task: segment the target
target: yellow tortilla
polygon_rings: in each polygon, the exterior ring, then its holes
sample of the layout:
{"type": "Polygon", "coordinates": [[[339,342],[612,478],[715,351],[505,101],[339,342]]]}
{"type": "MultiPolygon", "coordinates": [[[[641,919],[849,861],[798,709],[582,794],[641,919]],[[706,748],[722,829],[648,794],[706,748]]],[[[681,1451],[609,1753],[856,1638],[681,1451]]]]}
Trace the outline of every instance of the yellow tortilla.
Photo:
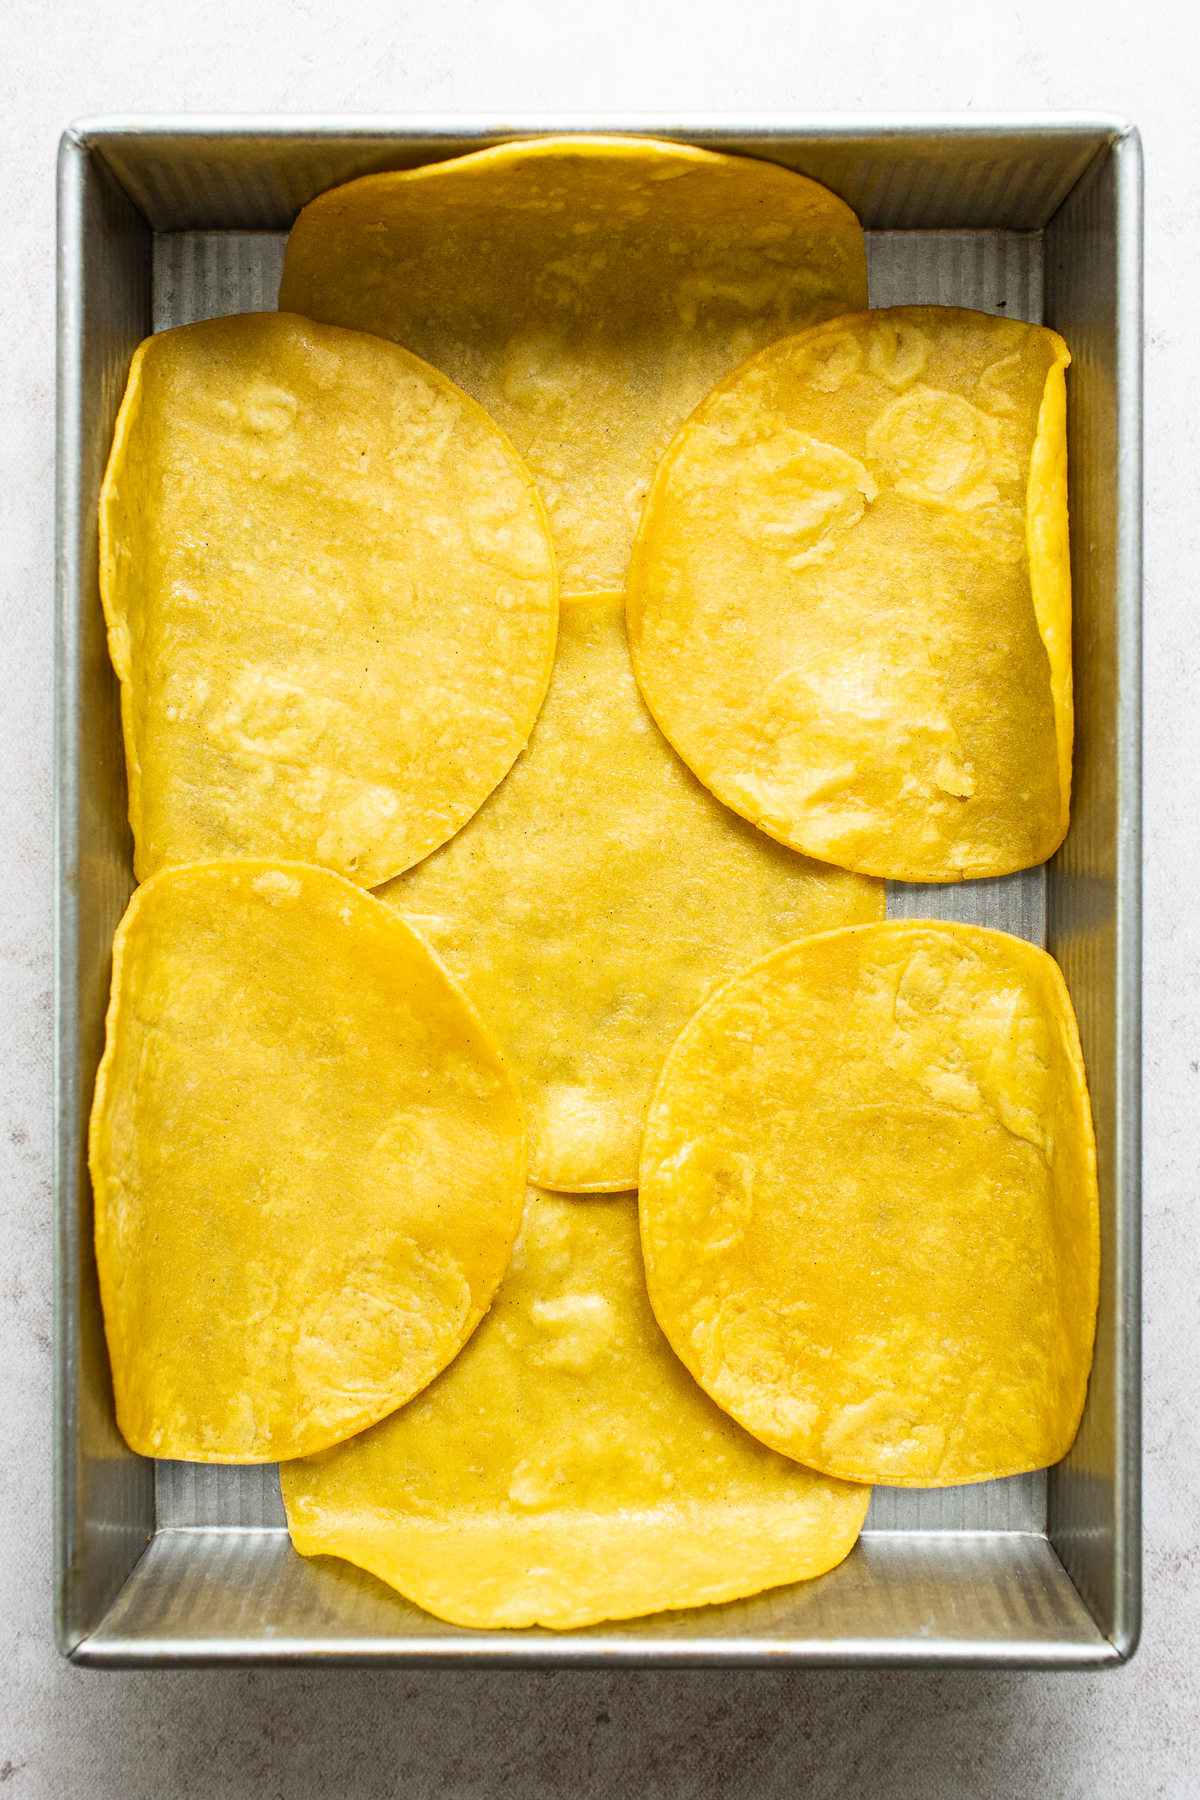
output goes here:
{"type": "Polygon", "coordinates": [[[648,1116],[641,1177],[641,1222],[651,1304],[672,1345],[709,1395],[765,1443],[831,1475],[898,1486],[937,1486],[989,1480],[1053,1464],[1071,1447],[1082,1411],[1092,1353],[1098,1287],[1099,1241],[1094,1137],[1075,1020],[1060,970],[1044,952],[999,932],[953,924],[893,923],[836,931],[786,946],[711,997],[673,1047],[648,1116]]]}
{"type": "Polygon", "coordinates": [[[645,709],[630,668],[619,593],[572,599],[562,607],[555,672],[531,740],[508,777],[464,830],[427,860],[380,892],[434,948],[502,1042],[528,1102],[532,1177],[544,1186],[573,1191],[617,1191],[635,1186],[645,1108],[669,1045],[708,991],[769,949],[807,931],[883,917],[884,886],[798,857],[721,806],[676,756],[645,709]]]}
{"type": "Polygon", "coordinates": [[[724,1601],[821,1574],[845,1558],[860,1533],[870,1489],[829,1480],[765,1449],[704,1397],[663,1340],[646,1299],[633,1194],[587,1202],[530,1190],[521,1235],[491,1313],[452,1367],[419,1398],[352,1443],[280,1470],[292,1542],[304,1555],[335,1554],[375,1573],[432,1614],[456,1624],[493,1629],[537,1624],[557,1629],[724,1601]]]}
{"type": "Polygon", "coordinates": [[[953,308],[901,307],[844,318],[772,346],[720,384],[682,429],[660,467],[644,516],[631,570],[628,611],[634,669],[655,717],[687,762],[721,799],[781,841],[850,869],[918,882],[1005,874],[1046,860],[1068,828],[1072,731],[1064,374],[1068,348],[1052,330],[953,308]]]}
{"type": "Polygon", "coordinates": [[[682,421],[721,375],[771,340],[868,303],[863,235],[853,212],[827,189],[773,163],[648,140],[580,136],[515,143],[416,169],[368,176],[319,196],[302,211],[289,237],[279,305],[297,313],[393,338],[443,370],[484,405],[530,464],[547,505],[566,592],[622,586],[641,507],[656,463],[682,421]]]}
{"type": "Polygon", "coordinates": [[[164,871],[136,892],[116,936],[106,1049],[98,1074],[90,1137],[97,1259],[119,1426],[130,1447],[146,1456],[248,1464],[304,1454],[351,1436],[407,1400],[448,1364],[480,1321],[502,1276],[520,1220],[525,1186],[521,1103],[499,1053],[427,949],[395,916],[341,877],[306,865],[229,862],[164,871]]]}
{"type": "Polygon", "coordinates": [[[112,659],[120,680],[138,878],[171,864],[251,856],[307,860],[371,887],[419,859],[459,828],[506,772],[527,737],[549,680],[557,618],[556,572],[543,512],[529,475],[491,420],[442,375],[390,343],[285,315],[244,315],[195,324],[148,339],[135,355],[101,497],[100,577],[112,659]]]}

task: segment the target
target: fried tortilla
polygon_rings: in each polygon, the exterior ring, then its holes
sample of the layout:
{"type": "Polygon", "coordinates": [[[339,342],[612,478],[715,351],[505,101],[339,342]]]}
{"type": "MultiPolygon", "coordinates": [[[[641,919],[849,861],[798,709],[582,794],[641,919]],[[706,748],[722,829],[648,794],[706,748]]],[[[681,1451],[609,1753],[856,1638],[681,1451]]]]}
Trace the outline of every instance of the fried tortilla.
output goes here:
{"type": "Polygon", "coordinates": [[[1005,934],[971,926],[912,922],[863,926],[816,936],[775,952],[711,998],[673,1046],[648,1116],[639,1199],[650,1299],[669,1341],[709,1395],[762,1441],[806,1464],[844,1478],[910,1487],[978,1482],[1049,1466],[1068,1452],[1080,1421],[1091,1361],[1098,1291],[1099,1241],[1094,1134],[1075,1020],[1060,969],[1043,951],[1005,934]]]}
{"type": "Polygon", "coordinates": [[[525,1190],[522,1105],[497,1049],[427,949],[394,914],[337,874],[304,865],[226,862],[164,871],[136,892],[117,934],[106,1047],[98,1075],[90,1136],[97,1260],[119,1427],[130,1446],[143,1455],[206,1462],[258,1463],[315,1451],[358,1432],[410,1398],[451,1361],[489,1307],[519,1226],[525,1190]]]}
{"type": "Polygon", "coordinates": [[[884,885],[801,858],[722,806],[688,770],[660,734],[640,697],[630,665],[619,593],[570,599],[562,608],[556,662],[548,697],[529,742],[506,780],[456,838],[380,892],[434,948],[499,1038],[522,1087],[529,1110],[531,1175],[541,1185],[569,1191],[619,1191],[636,1185],[643,1117],[663,1059],[679,1030],[709,992],[743,966],[801,933],[884,916],[884,885]]]}
{"type": "Polygon", "coordinates": [[[373,1572],[435,1616],[460,1625],[494,1629],[539,1624],[556,1630],[737,1598],[821,1574],[845,1558],[861,1530],[871,1491],[816,1474],[760,1445],[707,1399],[668,1348],[647,1303],[633,1194],[589,1201],[530,1191],[520,1237],[491,1313],[451,1368],[420,1397],[354,1442],[280,1470],[292,1543],[305,1555],[335,1554],[373,1572]]]}
{"type": "Polygon", "coordinates": [[[557,619],[556,574],[544,513],[528,472],[483,410],[439,373],[389,342],[283,315],[247,315],[199,323],[149,338],[135,354],[102,493],[100,577],[113,663],[121,681],[131,820],[140,880],[171,864],[250,856],[328,865],[366,888],[390,878],[460,828],[505,773],[527,738],[550,676],[557,619]]]}
{"type": "Polygon", "coordinates": [[[774,345],[723,381],[680,431],[660,467],[644,515],[629,579],[629,634],[637,677],[655,718],[691,767],[724,802],[783,842],[844,867],[915,882],[1006,874],[1045,861],[1064,838],[1069,816],[1072,710],[1064,368],[1071,358],[1060,336],[1044,328],[954,308],[901,307],[840,319],[774,345]]]}
{"type": "Polygon", "coordinates": [[[657,141],[581,136],[514,143],[411,170],[367,176],[319,196],[301,211],[288,242],[279,304],[288,310],[395,340],[438,367],[484,404],[532,468],[550,515],[564,591],[622,586],[638,517],[656,463],[684,419],[723,374],[773,339],[868,304],[863,232],[849,207],[823,187],[776,164],[657,141]]]}

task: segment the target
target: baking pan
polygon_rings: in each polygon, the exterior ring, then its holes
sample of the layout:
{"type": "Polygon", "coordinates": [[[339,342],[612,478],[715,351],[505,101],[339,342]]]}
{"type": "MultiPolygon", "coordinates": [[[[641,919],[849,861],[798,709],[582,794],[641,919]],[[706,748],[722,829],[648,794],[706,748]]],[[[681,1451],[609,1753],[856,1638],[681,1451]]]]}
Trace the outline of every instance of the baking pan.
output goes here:
{"type": "Polygon", "coordinates": [[[1140,600],[1141,162],[1137,133],[1120,118],[1075,116],[840,116],[113,119],[79,122],[62,137],[59,182],[56,1178],[56,1623],[62,1653],[88,1666],[303,1661],[531,1666],[951,1664],[1060,1667],[1118,1665],[1134,1652],[1140,1620],[1139,1118],[1140,1048],[1140,600]],[[997,926],[1045,944],[1063,966],[1078,1015],[1097,1124],[1103,1251],[1096,1357],[1082,1427],[1069,1457],[1049,1472],[947,1491],[876,1489],[863,1538],[844,1564],[818,1580],[735,1603],[571,1632],[474,1632],[440,1623],[344,1562],[298,1558],[288,1541],[275,1469],[151,1463],[128,1452],[115,1428],[91,1243],[85,1124],[102,1041],[112,935],[133,885],[117,688],[108,660],[97,586],[96,503],[111,432],[134,346],[152,329],[275,304],[285,236],[299,208],[321,190],[364,173],[430,162],[520,136],[581,131],[638,133],[771,158],[827,184],[857,210],[866,229],[872,304],[956,303],[1054,325],[1074,352],[1068,377],[1076,728],[1073,822],[1063,847],[1044,869],[951,887],[889,884],[889,915],[951,917],[997,926]]]}

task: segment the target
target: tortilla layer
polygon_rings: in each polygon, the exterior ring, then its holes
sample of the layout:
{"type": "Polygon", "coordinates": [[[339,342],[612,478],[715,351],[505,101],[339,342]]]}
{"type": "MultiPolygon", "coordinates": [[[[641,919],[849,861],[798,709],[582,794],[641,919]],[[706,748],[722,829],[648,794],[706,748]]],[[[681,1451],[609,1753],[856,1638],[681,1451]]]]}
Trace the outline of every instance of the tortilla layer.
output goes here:
{"type": "Polygon", "coordinates": [[[97,1260],[119,1427],[131,1448],[146,1456],[249,1464],[299,1455],[351,1436],[410,1398],[452,1359],[488,1309],[519,1225],[525,1189],[522,1105],[499,1052],[428,950],[394,914],[340,876],[307,865],[228,862],[165,871],[137,890],[116,936],[106,1049],[98,1073],[90,1136],[97,1260]]]}
{"type": "Polygon", "coordinates": [[[722,382],[683,427],[661,464],[646,506],[630,572],[628,615],[634,670],[654,716],[687,763],[725,803],[794,848],[850,869],[915,882],[1006,874],[1044,861],[1064,838],[1069,816],[1072,727],[1064,369],[1070,353],[1052,330],[955,308],[901,307],[839,319],[773,345],[722,382]]]}
{"type": "Polygon", "coordinates": [[[295,859],[330,867],[367,888],[417,861],[460,827],[502,777],[526,740],[551,675],[558,603],[554,561],[543,511],[529,474],[491,420],[444,376],[391,343],[282,314],[220,318],[156,335],[135,353],[101,496],[100,580],[113,664],[120,678],[136,871],[141,880],[167,865],[243,856],[295,859]]]}
{"type": "Polygon", "coordinates": [[[1059,967],[1041,950],[1003,933],[962,925],[908,922],[854,927],[805,939],[774,953],[710,998],[670,1052],[647,1122],[639,1197],[650,1300],[669,1341],[707,1392],[757,1437],[803,1463],[849,1479],[925,1487],[982,1481],[1048,1466],[1069,1450],[1082,1413],[1092,1353],[1098,1290],[1099,1238],[1095,1142],[1075,1019],[1059,967]]]}
{"type": "Polygon", "coordinates": [[[655,465],[677,428],[719,378],[751,353],[778,337],[868,303],[863,232],[849,207],[824,187],[777,164],[651,140],[580,136],[518,142],[405,171],[366,176],[317,197],[300,212],[289,239],[280,295],[282,308],[396,340],[444,371],[485,406],[529,463],[547,506],[566,592],[623,586],[637,520],[655,465]]]}
{"type": "Polygon", "coordinates": [[[521,1084],[529,1112],[531,1179],[560,1191],[619,1191],[636,1185],[644,1115],[664,1057],[678,1032],[708,993],[748,963],[801,933],[883,918],[884,885],[796,856],[720,804],[675,755],[645,708],[631,670],[619,593],[572,598],[562,608],[555,668],[546,702],[527,747],[502,785],[454,840],[379,892],[430,944],[495,1031],[521,1084]]]}
{"type": "Polygon", "coordinates": [[[646,1296],[633,1194],[587,1201],[530,1191],[521,1234],[492,1312],[454,1364],[425,1393],[365,1435],[319,1457],[283,1465],[281,1479],[293,1543],[304,1555],[335,1554],[371,1571],[438,1618],[481,1629],[542,1625],[561,1631],[601,1621],[728,1600],[823,1573],[849,1554],[866,1515],[870,1489],[827,1479],[765,1449],[708,1400],[676,1359],[655,1323],[646,1296]]]}

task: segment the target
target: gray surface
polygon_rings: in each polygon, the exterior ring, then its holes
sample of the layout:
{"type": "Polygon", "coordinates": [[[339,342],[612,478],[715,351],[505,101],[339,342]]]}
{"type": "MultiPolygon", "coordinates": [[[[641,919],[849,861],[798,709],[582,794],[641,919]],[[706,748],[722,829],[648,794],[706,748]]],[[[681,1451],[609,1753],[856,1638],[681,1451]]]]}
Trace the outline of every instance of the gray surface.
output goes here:
{"type": "Polygon", "coordinates": [[[1077,601],[1073,626],[1076,722],[1071,827],[1052,863],[1047,884],[1047,947],[1059,962],[1075,1001],[1095,1123],[1102,1249],[1097,1337],[1087,1405],[1075,1445],[1049,1489],[1050,1537],[1095,1614],[1110,1621],[1114,1639],[1136,1635],[1141,1598],[1128,1574],[1141,1531],[1140,1450],[1141,1219],[1123,1199],[1141,1191],[1141,533],[1126,527],[1142,510],[1142,438],[1141,167],[1137,158],[1119,157],[1095,163],[1045,233],[1043,278],[1047,318],[1069,322],[1073,359],[1069,385],[1068,458],[1077,471],[1071,482],[1072,578],[1077,601]]]}
{"type": "MultiPolygon", "coordinates": [[[[93,1257],[85,1138],[94,1072],[103,1044],[113,933],[133,886],[119,704],[110,669],[103,619],[94,605],[59,609],[57,663],[55,856],[69,876],[59,889],[55,939],[55,987],[71,1001],[57,1008],[55,1080],[59,1112],[55,1175],[57,1195],[55,1331],[57,1345],[56,1406],[63,1425],[56,1446],[57,1580],[62,1617],[93,1617],[111,1601],[153,1523],[150,1469],[128,1454],[116,1430],[93,1257]]],[[[75,422],[94,411],[110,419],[120,402],[127,363],[123,346],[139,334],[150,300],[148,281],[137,278],[150,248],[145,226],[110,178],[77,158],[64,159],[61,197],[66,251],[59,269],[60,327],[73,352],[59,368],[59,564],[84,592],[96,591],[98,550],[94,503],[107,454],[104,428],[76,429],[75,422]],[[79,256],[85,218],[90,221],[86,254],[79,256]]]]}
{"type": "MultiPolygon", "coordinates": [[[[75,1417],[76,1393],[101,1394],[106,1377],[95,1336],[79,1328],[95,1305],[78,1097],[90,1086],[104,939],[127,881],[121,795],[93,769],[94,741],[109,742],[113,678],[77,656],[99,614],[88,536],[120,369],[145,325],[145,270],[152,269],[150,323],[156,329],[233,311],[269,308],[278,291],[281,235],[227,228],[265,208],[264,193],[303,193],[344,154],[329,127],[228,130],[202,121],[189,126],[81,124],[63,142],[62,654],[59,987],[63,1249],[57,1328],[62,1352],[60,1467],[60,1645],[83,1662],[355,1656],[586,1663],[948,1661],[1086,1663],[1128,1653],[1137,1636],[1141,1552],[1136,1530],[1137,1335],[1120,1337],[1113,1308],[1139,1203],[1136,1172],[1119,1185],[1102,1155],[1103,1251],[1110,1292],[1097,1324],[1100,1415],[1058,1472],[986,1488],[882,1494],[862,1545],[818,1585],[777,1591],[722,1608],[554,1636],[463,1634],[408,1607],[366,1608],[361,1582],[319,1592],[278,1531],[279,1505],[261,1471],[164,1469],[151,1516],[134,1467],[125,1468],[125,1505],[113,1485],[120,1445],[97,1452],[75,1417]],[[111,168],[160,222],[203,214],[217,229],[157,233],[152,246],[115,226],[111,168]],[[1056,1603],[1042,1629],[1031,1554],[1056,1571],[1056,1603]],[[1066,1558],[1089,1615],[1050,1548],[1066,1558]],[[1110,1418],[1114,1394],[1126,1410],[1124,1430],[1110,1418]],[[1023,1534],[1045,1532],[1054,1529],[1035,1553],[1023,1534]],[[171,1539],[143,1549],[172,1520],[171,1539]],[[1122,1496],[1129,1521],[1113,1530],[1122,1496]]],[[[1076,638],[1109,669],[1123,671],[1141,647],[1136,561],[1121,581],[1114,558],[1140,531],[1103,452],[1132,433],[1126,464],[1137,478],[1139,362],[1121,370],[1115,349],[1123,311],[1139,324],[1138,148],[1103,120],[1090,125],[1014,121],[989,129],[983,163],[976,132],[957,122],[914,122],[900,135],[877,121],[810,130],[802,120],[769,140],[776,155],[822,173],[850,198],[873,194],[875,215],[942,221],[960,207],[1039,219],[1047,192],[1064,202],[1044,232],[872,230],[868,246],[874,302],[943,301],[1026,319],[1043,316],[1044,237],[1055,242],[1059,325],[1084,340],[1099,382],[1070,387],[1076,453],[1071,506],[1091,541],[1075,562],[1076,638]],[[1116,266],[1132,232],[1131,283],[1122,289],[1116,266]]],[[[889,884],[890,912],[996,924],[1043,942],[1048,900],[1066,880],[1073,893],[1053,905],[1073,920],[1081,1017],[1100,1026],[1089,1054],[1107,1059],[1095,1092],[1102,1145],[1136,1123],[1137,1098],[1123,1093],[1114,1016],[1118,993],[1136,1009],[1136,939],[1121,970],[1106,922],[1121,904],[1137,924],[1137,879],[1116,853],[1112,795],[1139,770],[1137,705],[1117,720],[1113,682],[1085,679],[1079,738],[1110,745],[1107,761],[1079,765],[1073,859],[1003,880],[944,887],[889,884]]],[[[763,142],[758,127],[693,123],[691,136],[749,150],[763,142]]],[[[387,161],[411,161],[412,141],[398,121],[390,144],[374,129],[387,161]]],[[[473,148],[486,134],[466,123],[441,148],[473,148]]]]}
{"type": "MultiPolygon", "coordinates": [[[[1012,116],[946,117],[936,138],[930,138],[926,122],[885,110],[858,141],[848,141],[844,119],[814,120],[800,149],[795,145],[794,106],[773,116],[756,105],[751,136],[732,113],[726,133],[718,116],[664,110],[627,114],[587,109],[590,129],[702,138],[711,148],[751,152],[793,167],[836,190],[854,207],[866,229],[999,227],[1022,231],[1042,229],[1095,157],[1095,107],[1076,117],[1060,111],[1052,126],[1056,143],[1047,151],[1045,119],[1038,120],[1025,139],[1014,133],[1012,116]]],[[[394,144],[396,115],[351,117],[326,138],[319,157],[296,157],[295,148],[306,118],[227,118],[208,140],[178,130],[178,122],[116,117],[82,125],[156,231],[199,229],[211,223],[212,193],[220,187],[237,190],[224,222],[231,229],[287,230],[300,206],[329,187],[376,170],[407,167],[459,153],[464,128],[482,149],[508,137],[578,128],[577,115],[545,108],[534,114],[452,114],[411,120],[406,144],[394,144]],[[263,132],[275,139],[263,153],[263,132]]]]}
{"type": "Polygon", "coordinates": [[[101,1626],[81,1648],[90,1664],[189,1662],[244,1654],[247,1639],[258,1641],[257,1657],[270,1661],[322,1655],[326,1660],[385,1661],[399,1640],[418,1663],[537,1666],[571,1654],[576,1666],[688,1666],[710,1661],[762,1663],[765,1646],[851,1666],[868,1657],[913,1661],[913,1641],[923,1644],[922,1661],[1020,1665],[1035,1656],[1052,1665],[1102,1661],[1112,1653],[1079,1605],[1078,1596],[1045,1539],[1035,1535],[1004,1537],[996,1533],[882,1532],[863,1540],[847,1562],[829,1576],[717,1608],[608,1625],[565,1637],[548,1631],[490,1632],[444,1626],[374,1578],[335,1558],[301,1558],[292,1553],[286,1531],[195,1530],[161,1530],[101,1626]],[[862,1620],[870,1621],[869,1639],[854,1632],[862,1620]]]}
{"type": "Polygon", "coordinates": [[[1054,14],[936,0],[905,15],[874,0],[819,14],[774,0],[750,0],[733,28],[725,11],[623,0],[586,15],[539,0],[519,9],[450,1],[433,11],[362,0],[352,17],[266,0],[180,0],[167,17],[121,0],[27,12],[8,34],[0,122],[10,203],[6,220],[0,504],[4,525],[6,651],[0,666],[7,855],[0,862],[0,1014],[7,1024],[0,1162],[0,1356],[6,1371],[3,1482],[7,1547],[0,1564],[3,1647],[0,1764],[7,1795],[106,1800],[289,1800],[568,1795],[906,1800],[1191,1800],[1197,1791],[1196,1719],[1200,1710],[1200,1446],[1196,1266],[1200,1229],[1200,932],[1194,769],[1199,750],[1200,619],[1191,596],[1200,555],[1200,440],[1194,416],[1200,364],[1193,312],[1200,163],[1196,160],[1191,8],[1156,0],[1132,13],[1123,0],[1062,0],[1054,14]],[[1115,105],[1139,120],[1148,149],[1146,1072],[1146,1627],[1136,1660],[1120,1674],[500,1675],[305,1670],[95,1675],[59,1663],[50,1636],[49,1058],[52,480],[54,143],[66,119],[106,108],[660,107],[667,101],[690,107],[1115,105]]]}
{"type": "MultiPolygon", "coordinates": [[[[865,1530],[872,1533],[905,1530],[1044,1533],[1046,1524],[1046,1471],[960,1488],[925,1491],[878,1487],[874,1490],[865,1530]]],[[[155,1465],[155,1520],[157,1529],[207,1528],[278,1529],[287,1527],[276,1465],[239,1468],[159,1460],[155,1465]]]]}

